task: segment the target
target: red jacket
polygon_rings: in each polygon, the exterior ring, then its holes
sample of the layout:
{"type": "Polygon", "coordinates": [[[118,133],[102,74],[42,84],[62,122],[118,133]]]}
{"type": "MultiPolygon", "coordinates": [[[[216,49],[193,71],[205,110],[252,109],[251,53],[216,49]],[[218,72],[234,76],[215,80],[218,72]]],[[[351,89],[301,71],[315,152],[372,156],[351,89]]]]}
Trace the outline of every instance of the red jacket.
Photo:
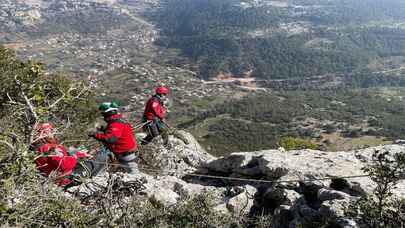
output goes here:
{"type": "Polygon", "coordinates": [[[103,142],[107,148],[116,154],[121,154],[121,153],[134,151],[137,149],[137,145],[134,136],[132,132],[132,125],[121,118],[123,117],[119,114],[106,118],[107,126],[104,133],[97,133],[95,136],[96,139],[103,142]]]}
{"type": "Polygon", "coordinates": [[[74,169],[77,163],[77,159],[73,156],[69,156],[66,150],[62,145],[55,143],[47,143],[37,148],[37,153],[42,156],[35,160],[37,167],[44,175],[48,177],[52,172],[56,172],[56,177],[61,177],[56,180],[57,185],[64,186],[70,183],[72,181],[65,176],[70,175],[74,169]]]}
{"type": "Polygon", "coordinates": [[[160,119],[160,120],[164,120],[166,112],[166,110],[163,106],[163,102],[161,100],[159,96],[155,95],[148,100],[145,106],[144,117],[148,120],[152,120],[156,117],[160,119]]]}

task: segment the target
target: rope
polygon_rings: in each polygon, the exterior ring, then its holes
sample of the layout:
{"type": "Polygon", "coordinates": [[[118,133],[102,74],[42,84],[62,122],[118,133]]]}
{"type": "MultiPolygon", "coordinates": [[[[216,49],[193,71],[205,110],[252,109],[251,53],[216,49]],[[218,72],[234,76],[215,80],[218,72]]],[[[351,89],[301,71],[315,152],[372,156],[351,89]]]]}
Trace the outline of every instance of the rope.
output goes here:
{"type": "MultiPolygon", "coordinates": [[[[255,179],[235,177],[219,176],[210,175],[206,174],[190,173],[180,172],[177,170],[165,170],[146,168],[142,167],[138,167],[139,170],[148,171],[159,173],[173,174],[174,173],[186,176],[202,178],[216,179],[232,181],[248,182],[265,183],[271,184],[282,183],[293,183],[307,181],[320,181],[336,179],[348,179],[359,178],[370,177],[370,175],[364,174],[360,175],[342,176],[329,177],[317,178],[299,179],[287,180],[269,180],[255,179]]],[[[102,164],[108,166],[114,166],[118,167],[127,168],[128,166],[120,164],[114,163],[103,162],[86,159],[82,159],[82,161],[88,161],[97,164],[102,164]]],[[[149,121],[134,127],[144,126],[152,121],[149,121]]],[[[174,130],[170,126],[165,123],[169,130],[174,130]]],[[[70,140],[73,141],[82,141],[80,140],[70,140]]],[[[79,165],[85,166],[83,163],[79,165]]],[[[88,171],[87,167],[83,167],[87,170],[88,171]]]]}
{"type": "MultiPolygon", "coordinates": [[[[305,181],[320,181],[336,179],[349,179],[369,177],[371,176],[367,174],[358,175],[342,176],[315,178],[302,179],[282,180],[275,181],[273,180],[266,180],[254,179],[234,177],[221,176],[217,176],[204,174],[179,172],[180,171],[170,170],[163,170],[147,168],[142,167],[138,167],[139,170],[156,172],[159,173],[174,173],[181,174],[185,176],[197,177],[204,178],[217,179],[233,181],[249,182],[266,183],[272,184],[279,183],[293,183],[305,181]]],[[[127,167],[127,166],[120,164],[114,164],[89,160],[87,160],[95,163],[121,167],[127,167]]]]}
{"type": "Polygon", "coordinates": [[[148,124],[152,122],[151,120],[148,121],[144,123],[141,123],[133,127],[133,130],[136,130],[143,127],[148,124]]]}

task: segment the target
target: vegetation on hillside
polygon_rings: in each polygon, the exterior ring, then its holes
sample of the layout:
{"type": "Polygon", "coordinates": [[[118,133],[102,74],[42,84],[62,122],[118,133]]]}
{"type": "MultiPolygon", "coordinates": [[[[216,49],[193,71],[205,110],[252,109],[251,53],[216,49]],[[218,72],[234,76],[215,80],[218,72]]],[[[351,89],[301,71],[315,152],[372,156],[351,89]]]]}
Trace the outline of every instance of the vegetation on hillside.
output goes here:
{"type": "MultiPolygon", "coordinates": [[[[148,200],[137,192],[142,188],[142,183],[136,183],[128,187],[121,181],[110,176],[108,187],[90,195],[78,195],[71,197],[52,184],[52,180],[41,177],[33,164],[34,154],[29,148],[33,141],[33,131],[38,123],[44,121],[53,121],[67,137],[82,137],[85,129],[94,119],[94,97],[85,83],[69,80],[65,75],[50,75],[43,72],[43,64],[18,60],[9,50],[0,47],[0,81],[3,86],[0,90],[0,121],[2,128],[0,134],[0,223],[8,226],[107,227],[123,226],[152,227],[247,227],[269,227],[272,218],[260,216],[256,218],[232,217],[218,213],[212,209],[213,205],[209,195],[203,195],[185,200],[172,207],[165,207],[148,200]]],[[[240,135],[238,139],[260,140],[265,141],[261,136],[268,136],[261,125],[275,126],[279,130],[271,132],[274,136],[286,130],[282,126],[310,114],[312,118],[326,118],[335,115],[338,120],[357,122],[357,113],[363,114],[372,113],[379,116],[378,120],[370,119],[371,126],[393,126],[385,128],[395,132],[394,124],[390,120],[402,120],[401,100],[387,100],[372,93],[350,91],[342,94],[330,92],[305,92],[307,96],[296,94],[281,93],[276,95],[247,96],[241,100],[229,100],[227,105],[215,106],[209,111],[202,114],[199,118],[229,114],[226,118],[229,122],[222,122],[219,126],[227,128],[235,126],[245,130],[245,135],[240,135]],[[232,119],[243,116],[244,120],[237,120],[241,125],[235,125],[232,119]],[[337,102],[330,102],[332,97],[339,97],[344,104],[337,102]],[[369,112],[372,105],[378,107],[375,112],[369,112]],[[329,111],[325,113],[319,112],[327,107],[329,111]]],[[[365,168],[379,185],[376,191],[378,208],[374,210],[376,205],[372,199],[366,199],[355,215],[357,220],[367,223],[371,218],[375,225],[376,218],[385,220],[378,220],[383,228],[387,224],[395,227],[397,221],[403,221],[403,205],[396,210],[391,210],[391,204],[386,203],[392,186],[398,179],[397,173],[403,173],[403,158],[399,156],[396,163],[382,159],[376,159],[376,166],[365,168]],[[386,168],[386,164],[400,164],[386,168]]],[[[225,137],[232,138],[235,132],[244,132],[237,129],[225,137]]]]}
{"type": "Polygon", "coordinates": [[[129,22],[129,17],[107,9],[103,10],[96,10],[88,9],[90,10],[85,10],[69,12],[63,14],[59,14],[49,16],[45,21],[34,29],[28,30],[30,35],[37,36],[46,36],[44,35],[63,33],[67,31],[74,33],[80,33],[84,34],[95,33],[105,33],[109,30],[115,29],[125,25],[129,22]]]}
{"type": "Polygon", "coordinates": [[[206,146],[210,145],[210,152],[216,154],[226,154],[231,151],[250,151],[278,147],[280,139],[287,136],[311,139],[320,139],[322,134],[339,133],[342,137],[355,138],[365,135],[388,138],[393,140],[405,137],[405,104],[402,98],[404,90],[392,88],[386,90],[398,90],[398,94],[385,94],[383,89],[369,88],[371,89],[351,89],[316,91],[288,91],[272,93],[255,93],[240,99],[228,100],[224,103],[207,107],[203,112],[188,112],[195,118],[190,121],[184,122],[179,126],[192,130],[201,137],[200,141],[206,146]]]}
{"type": "Polygon", "coordinates": [[[75,82],[62,75],[56,74],[45,74],[44,68],[43,64],[30,61],[24,62],[20,60],[9,50],[0,47],[0,82],[2,86],[0,89],[0,112],[1,116],[0,121],[2,128],[11,131],[6,133],[18,134],[23,136],[22,140],[29,145],[33,139],[33,133],[34,129],[38,123],[46,121],[51,121],[64,130],[64,135],[68,136],[74,133],[79,135],[94,118],[96,113],[94,111],[95,103],[91,89],[82,82],[75,82]],[[70,126],[75,126],[75,128],[69,128],[70,126]]]}
{"type": "Polygon", "coordinates": [[[357,217],[359,224],[366,227],[385,228],[403,227],[405,224],[405,199],[396,199],[392,197],[395,186],[402,178],[405,167],[405,154],[398,153],[394,157],[389,156],[389,152],[376,150],[372,158],[373,164],[363,168],[364,171],[370,175],[372,179],[377,185],[373,195],[363,197],[349,206],[346,211],[347,215],[353,217],[357,217]]]}
{"type": "MultiPolygon", "coordinates": [[[[399,1],[391,1],[387,2],[372,0],[363,0],[353,3],[346,1],[315,1],[310,3],[297,1],[293,2],[305,7],[275,7],[268,5],[241,7],[240,1],[228,0],[189,0],[185,1],[173,0],[167,0],[161,9],[150,17],[162,30],[162,37],[158,42],[161,46],[178,49],[196,65],[202,78],[206,79],[214,77],[221,73],[229,73],[236,76],[242,77],[248,72],[252,72],[250,76],[265,79],[305,77],[330,73],[343,73],[356,72],[361,69],[368,69],[366,65],[375,59],[391,56],[404,56],[404,30],[399,27],[385,27],[378,24],[373,25],[373,21],[400,20],[404,19],[401,9],[405,8],[404,4],[399,1]]],[[[182,64],[177,62],[172,59],[172,64],[182,64]]]]}
{"type": "Polygon", "coordinates": [[[76,137],[84,138],[83,134],[86,126],[93,122],[94,113],[93,96],[85,85],[80,83],[71,81],[62,75],[45,75],[41,69],[42,65],[37,63],[19,61],[9,50],[0,47],[0,74],[3,86],[0,92],[3,99],[0,108],[1,113],[0,150],[0,223],[9,226],[34,226],[42,227],[46,226],[67,227],[113,227],[117,226],[158,227],[164,226],[173,227],[216,227],[220,226],[231,227],[243,227],[243,223],[253,223],[265,228],[265,219],[255,221],[239,219],[215,212],[209,195],[203,195],[189,198],[169,208],[149,200],[144,196],[138,193],[143,187],[142,182],[131,182],[129,187],[121,180],[111,175],[109,181],[110,185],[104,189],[89,195],[77,195],[70,197],[52,183],[52,176],[48,179],[40,175],[33,162],[35,155],[30,149],[30,145],[34,142],[33,131],[38,123],[44,121],[51,121],[57,125],[64,135],[72,134],[76,137]]]}

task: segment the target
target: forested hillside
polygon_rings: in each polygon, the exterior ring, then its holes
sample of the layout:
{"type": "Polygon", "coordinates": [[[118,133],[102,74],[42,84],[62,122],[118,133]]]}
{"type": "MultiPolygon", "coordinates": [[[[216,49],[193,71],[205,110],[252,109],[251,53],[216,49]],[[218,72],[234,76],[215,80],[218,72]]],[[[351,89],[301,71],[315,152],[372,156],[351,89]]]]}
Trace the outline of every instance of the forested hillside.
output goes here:
{"type": "Polygon", "coordinates": [[[202,78],[212,78],[222,73],[229,74],[240,77],[249,76],[267,79],[305,77],[330,73],[347,73],[362,70],[375,70],[369,65],[380,63],[384,65],[385,58],[403,56],[405,33],[402,26],[404,3],[400,1],[361,0],[353,3],[349,1],[293,1],[281,2],[274,1],[194,0],[181,1],[177,0],[166,0],[162,7],[151,17],[162,30],[163,37],[158,41],[161,46],[180,49],[183,55],[189,58],[191,63],[197,66],[202,78]]]}
{"type": "Polygon", "coordinates": [[[315,148],[326,150],[339,150],[360,147],[389,142],[396,139],[405,137],[405,105],[403,98],[405,94],[402,88],[392,88],[351,89],[316,91],[288,91],[272,93],[258,93],[239,99],[230,99],[221,104],[208,106],[206,110],[195,114],[194,118],[180,125],[189,129],[201,138],[201,143],[206,146],[211,153],[218,154],[226,154],[232,151],[241,151],[256,150],[281,147],[284,139],[290,137],[297,139],[305,139],[309,142],[315,143],[315,148]]]}
{"type": "MultiPolygon", "coordinates": [[[[355,227],[401,227],[404,222],[404,191],[405,147],[401,145],[388,145],[353,151],[332,153],[312,150],[287,151],[283,149],[240,153],[234,153],[229,156],[218,158],[208,154],[199,144],[192,135],[184,131],[178,131],[169,138],[172,148],[165,148],[160,141],[138,147],[142,159],[137,160],[137,170],[132,173],[124,173],[118,169],[120,164],[106,159],[97,161],[94,157],[102,153],[95,142],[87,139],[86,128],[96,122],[94,96],[90,86],[81,81],[68,79],[65,75],[45,74],[43,63],[19,60],[12,52],[0,46],[0,77],[1,87],[0,119],[0,223],[6,227],[241,227],[345,227],[351,223],[355,227]],[[92,156],[78,158],[64,152],[66,146],[71,151],[80,145],[80,150],[86,149],[92,156]],[[51,133],[38,132],[38,124],[49,120],[57,126],[51,133]],[[85,164],[104,164],[106,169],[95,175],[86,175],[92,168],[85,164]],[[71,172],[59,171],[69,157],[75,161],[71,172]],[[32,146],[51,139],[40,148],[58,146],[46,154],[32,146]],[[62,178],[69,178],[74,184],[61,186],[62,178]],[[42,167],[51,167],[52,171],[49,175],[43,171],[42,167]],[[36,161],[45,158],[48,162],[42,165],[36,161]],[[59,145],[56,138],[63,140],[59,145]]],[[[314,116],[328,105],[331,94],[314,94],[325,97],[318,106],[308,93],[303,100],[297,99],[297,94],[281,94],[277,96],[257,94],[235,102],[235,107],[228,106],[229,102],[225,102],[225,107],[218,107],[207,116],[227,113],[234,117],[244,116],[244,121],[267,121],[271,124],[291,122],[287,114],[291,111],[294,116],[305,115],[307,106],[300,108],[299,102],[309,102],[315,111],[307,114],[314,116]],[[267,107],[266,98],[274,108],[279,105],[290,108],[278,115],[267,107]],[[263,116],[258,115],[257,110],[264,110],[263,116]]],[[[338,120],[357,120],[353,113],[373,113],[368,107],[373,104],[386,110],[387,115],[394,114],[399,100],[380,99],[369,93],[334,94],[347,103],[346,114],[338,120]],[[376,98],[376,102],[371,102],[362,109],[353,105],[363,98],[376,98]]],[[[282,141],[286,149],[301,147],[312,148],[313,144],[289,137],[282,141]]],[[[264,128],[252,129],[244,124],[242,130],[250,130],[243,140],[256,140],[264,128]]],[[[329,105],[330,112],[324,115],[333,115],[336,110],[333,105],[346,106],[341,102],[336,101],[329,105]]],[[[224,119],[222,126],[227,127],[229,122],[224,119]]],[[[231,142],[235,139],[232,135],[228,135],[231,142]]],[[[230,124],[237,129],[240,125],[230,124]]]]}
{"type": "Polygon", "coordinates": [[[15,49],[19,57],[43,62],[48,66],[45,73],[66,72],[76,78],[84,79],[93,86],[98,100],[119,100],[129,110],[136,112],[134,122],[139,121],[144,104],[156,85],[165,84],[171,88],[171,105],[168,120],[175,126],[192,131],[212,153],[221,154],[243,150],[247,151],[296,144],[300,147],[316,147],[323,150],[346,150],[371,145],[385,144],[405,136],[402,126],[405,64],[405,3],[400,0],[307,0],[272,1],[268,0],[148,0],[129,1],[85,0],[17,1],[5,0],[0,3],[0,42],[5,42],[6,46],[15,49]]]}

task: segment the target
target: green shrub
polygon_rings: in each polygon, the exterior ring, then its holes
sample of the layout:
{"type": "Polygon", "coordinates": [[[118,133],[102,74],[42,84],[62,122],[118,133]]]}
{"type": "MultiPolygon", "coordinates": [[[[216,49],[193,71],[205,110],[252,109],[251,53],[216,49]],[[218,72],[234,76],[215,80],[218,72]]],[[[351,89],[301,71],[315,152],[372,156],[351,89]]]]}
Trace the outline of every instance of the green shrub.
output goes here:
{"type": "Polygon", "coordinates": [[[405,170],[405,154],[399,153],[392,156],[389,155],[389,151],[376,151],[373,155],[373,164],[365,167],[363,170],[370,175],[371,179],[378,185],[374,190],[372,195],[363,197],[348,207],[346,214],[358,220],[358,222],[361,226],[383,228],[389,228],[404,227],[405,223],[405,205],[404,199],[397,199],[393,197],[393,190],[398,182],[403,178],[403,174],[405,170]]]}
{"type": "Polygon", "coordinates": [[[308,140],[298,138],[288,137],[284,137],[279,141],[279,145],[287,150],[291,150],[310,149],[316,149],[317,147],[317,145],[308,140]]]}

